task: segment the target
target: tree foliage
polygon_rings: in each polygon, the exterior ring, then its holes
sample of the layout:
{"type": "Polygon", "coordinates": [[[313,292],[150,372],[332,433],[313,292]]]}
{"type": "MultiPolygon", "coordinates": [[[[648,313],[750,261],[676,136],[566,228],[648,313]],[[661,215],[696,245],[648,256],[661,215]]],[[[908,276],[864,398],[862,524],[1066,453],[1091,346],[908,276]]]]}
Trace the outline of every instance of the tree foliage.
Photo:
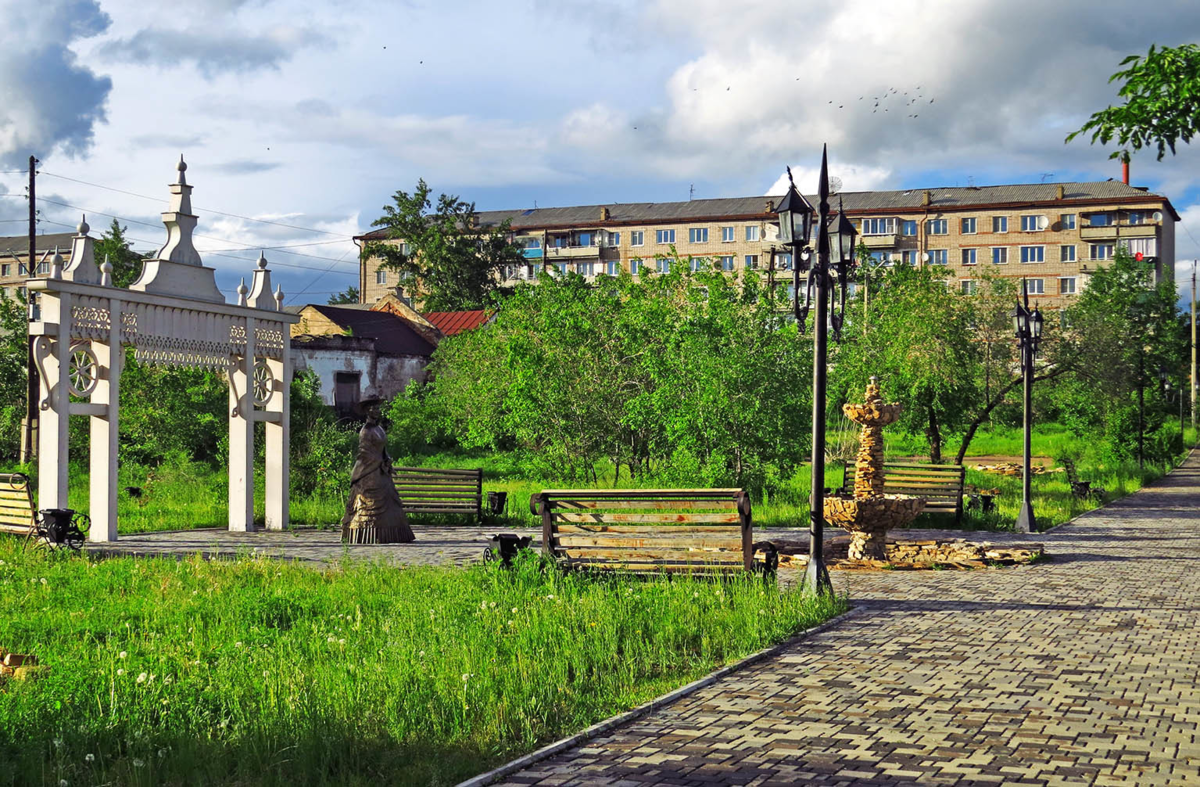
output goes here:
{"type": "Polygon", "coordinates": [[[113,267],[112,274],[113,284],[118,287],[127,287],[139,277],[142,269],[143,257],[131,249],[131,245],[125,235],[127,228],[120,225],[114,217],[109,228],[94,246],[95,261],[99,266],[107,258],[113,267]]]}
{"type": "Polygon", "coordinates": [[[358,287],[351,285],[345,291],[331,295],[328,301],[328,305],[354,304],[359,302],[360,298],[360,292],[358,287]]]}
{"type": "Polygon", "coordinates": [[[669,481],[762,486],[802,462],[808,446],[811,359],[810,342],[798,336],[794,327],[781,327],[753,275],[744,288],[723,273],[686,273],[687,264],[674,264],[669,275],[602,277],[594,286],[573,273],[561,278],[544,275],[537,285],[517,288],[490,326],[445,340],[436,353],[428,405],[440,412],[467,447],[521,448],[536,467],[555,473],[595,479],[597,463],[606,458],[633,479],[654,476],[669,481]]]}
{"type": "Polygon", "coordinates": [[[19,450],[20,438],[19,433],[20,423],[25,413],[27,385],[26,371],[28,347],[26,323],[26,304],[22,297],[9,297],[0,289],[0,459],[15,458],[19,450]]]}
{"type": "Polygon", "coordinates": [[[1120,65],[1128,67],[1113,74],[1109,82],[1123,81],[1117,95],[1125,100],[1122,105],[1109,107],[1093,114],[1081,128],[1067,136],[1066,143],[1079,136],[1091,133],[1091,143],[1107,144],[1114,139],[1123,147],[1109,156],[1128,161],[1131,147],[1134,151],[1153,146],[1157,148],[1157,159],[1161,161],[1168,148],[1175,155],[1177,142],[1189,143],[1200,127],[1200,45],[1185,44],[1175,48],[1151,46],[1146,56],[1134,55],[1125,58],[1120,65]]]}
{"type": "Polygon", "coordinates": [[[383,216],[372,224],[387,231],[388,240],[365,243],[363,254],[380,258],[384,269],[397,272],[424,309],[430,311],[470,310],[484,308],[498,287],[499,273],[504,266],[525,263],[521,249],[509,241],[510,222],[490,227],[480,227],[475,205],[450,195],[440,194],[435,206],[431,199],[431,188],[420,179],[414,192],[396,191],[392,204],[383,206],[383,216]]]}

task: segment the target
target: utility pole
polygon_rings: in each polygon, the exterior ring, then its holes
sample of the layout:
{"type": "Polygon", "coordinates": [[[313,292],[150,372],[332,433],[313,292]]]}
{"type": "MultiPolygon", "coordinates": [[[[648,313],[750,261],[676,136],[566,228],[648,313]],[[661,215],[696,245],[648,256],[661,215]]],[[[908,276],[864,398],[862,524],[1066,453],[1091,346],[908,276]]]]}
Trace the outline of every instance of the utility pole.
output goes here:
{"type": "MultiPolygon", "coordinates": [[[[25,463],[32,461],[37,456],[36,438],[37,410],[36,405],[39,383],[34,358],[33,338],[28,336],[26,413],[22,426],[19,461],[25,463]]],[[[29,158],[28,189],[28,253],[26,265],[27,279],[32,279],[36,274],[36,167],[38,160],[32,154],[29,158]]],[[[30,290],[26,288],[27,300],[33,297],[30,290]]]]}
{"type": "Polygon", "coordinates": [[[1196,410],[1197,406],[1198,384],[1197,376],[1198,372],[1197,357],[1197,327],[1196,314],[1197,306],[1196,283],[1197,277],[1196,272],[1197,262],[1194,258],[1193,263],[1191,298],[1191,359],[1190,376],[1191,412],[1191,425],[1194,431],[1197,426],[1197,415],[1196,410]]]}

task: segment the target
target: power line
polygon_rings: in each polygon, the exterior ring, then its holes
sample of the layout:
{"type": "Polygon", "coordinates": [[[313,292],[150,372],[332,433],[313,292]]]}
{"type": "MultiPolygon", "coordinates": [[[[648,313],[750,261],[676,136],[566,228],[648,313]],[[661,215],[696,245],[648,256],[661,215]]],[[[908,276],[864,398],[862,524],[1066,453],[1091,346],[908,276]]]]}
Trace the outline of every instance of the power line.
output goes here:
{"type": "MultiPolygon", "coordinates": [[[[303,265],[272,260],[271,265],[275,265],[292,268],[323,272],[327,272],[330,270],[313,266],[303,265]]],[[[200,251],[200,253],[208,255],[228,258],[244,262],[254,262],[249,258],[216,251],[200,251]]],[[[156,246],[161,243],[161,239],[157,241],[131,236],[125,236],[131,240],[156,246]]],[[[44,222],[74,229],[74,225],[43,218],[44,222]]],[[[339,272],[340,275],[350,275],[350,272],[339,272]]]]}
{"type": "MultiPolygon", "coordinates": [[[[195,206],[195,210],[202,210],[213,214],[282,227],[315,233],[329,235],[349,240],[353,237],[332,232],[240,215],[199,206],[195,206]]],[[[40,170],[39,174],[45,175],[91,187],[103,189],[160,203],[165,201],[163,199],[85,181],[40,170]]]]}
{"type": "MultiPolygon", "coordinates": [[[[330,262],[343,262],[345,255],[337,259],[286,250],[292,246],[269,246],[261,244],[242,244],[216,237],[196,234],[192,237],[233,245],[229,248],[221,249],[220,251],[265,249],[278,250],[288,255],[310,258],[330,262]]],[[[87,214],[103,216],[134,224],[158,229],[162,224],[156,224],[58,201],[42,198],[40,202],[68,208],[87,214]]],[[[25,199],[24,195],[0,195],[0,197],[5,197],[25,199]]],[[[137,239],[141,242],[158,243],[155,241],[147,241],[137,239]]],[[[73,226],[57,222],[52,222],[64,226],[73,226]]],[[[218,253],[214,250],[206,253],[218,253]]]]}

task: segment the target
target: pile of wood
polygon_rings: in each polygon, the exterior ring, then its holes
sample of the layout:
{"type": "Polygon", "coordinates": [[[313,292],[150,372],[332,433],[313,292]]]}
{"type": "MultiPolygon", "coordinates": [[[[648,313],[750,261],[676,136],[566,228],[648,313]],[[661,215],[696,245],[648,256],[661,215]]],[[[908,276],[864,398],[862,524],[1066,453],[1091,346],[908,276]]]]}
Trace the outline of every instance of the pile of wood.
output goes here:
{"type": "MultiPolygon", "coordinates": [[[[992,473],[1013,477],[1019,477],[1023,474],[1022,464],[1014,462],[1001,463],[986,465],[982,464],[973,466],[973,470],[992,473]]],[[[1062,468],[1050,468],[1036,464],[1031,464],[1031,474],[1036,475],[1042,475],[1050,473],[1062,472],[1062,468]]]]}
{"type": "MultiPolygon", "coordinates": [[[[848,558],[846,540],[836,539],[825,544],[825,558],[829,568],[846,570],[865,569],[968,569],[1025,564],[1044,555],[1044,545],[1039,543],[993,544],[989,542],[972,542],[961,539],[927,540],[887,540],[885,560],[857,559],[848,558]]],[[[796,544],[779,544],[779,563],[781,567],[802,568],[808,564],[807,547],[796,544]]]]}

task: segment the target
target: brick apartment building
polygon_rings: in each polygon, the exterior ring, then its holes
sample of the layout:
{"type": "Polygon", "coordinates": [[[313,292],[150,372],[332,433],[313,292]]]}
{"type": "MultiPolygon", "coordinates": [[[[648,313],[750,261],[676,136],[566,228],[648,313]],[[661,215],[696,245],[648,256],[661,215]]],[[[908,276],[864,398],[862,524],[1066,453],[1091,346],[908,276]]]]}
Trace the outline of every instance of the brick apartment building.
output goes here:
{"type": "Polygon", "coordinates": [[[50,258],[57,248],[65,263],[69,262],[75,233],[56,233],[35,236],[36,258],[32,275],[29,269],[28,254],[29,247],[27,235],[7,237],[0,237],[0,294],[12,297],[19,290],[24,288],[26,282],[30,276],[47,276],[50,272],[50,258]]]}
{"type": "MultiPolygon", "coordinates": [[[[883,263],[945,266],[951,286],[969,295],[982,270],[1029,280],[1031,297],[1044,307],[1062,306],[1085,287],[1088,277],[1111,260],[1118,245],[1155,262],[1156,278],[1173,278],[1177,213],[1167,197],[1117,181],[851,192],[834,195],[833,206],[841,200],[873,256],[883,263]]],[[[777,197],[762,196],[663,203],[639,203],[479,212],[480,226],[495,226],[510,219],[514,241],[522,246],[528,264],[503,272],[507,284],[532,279],[545,268],[576,272],[588,278],[625,271],[637,275],[645,269],[667,270],[672,245],[688,265],[706,264],[730,272],[765,268],[772,247],[778,250],[777,197]]],[[[360,294],[369,304],[398,289],[397,273],[381,270],[377,258],[360,260],[360,294]]],[[[355,238],[359,241],[384,239],[381,230],[355,238]]],[[[789,264],[789,255],[779,254],[776,266],[789,264]]]]}

